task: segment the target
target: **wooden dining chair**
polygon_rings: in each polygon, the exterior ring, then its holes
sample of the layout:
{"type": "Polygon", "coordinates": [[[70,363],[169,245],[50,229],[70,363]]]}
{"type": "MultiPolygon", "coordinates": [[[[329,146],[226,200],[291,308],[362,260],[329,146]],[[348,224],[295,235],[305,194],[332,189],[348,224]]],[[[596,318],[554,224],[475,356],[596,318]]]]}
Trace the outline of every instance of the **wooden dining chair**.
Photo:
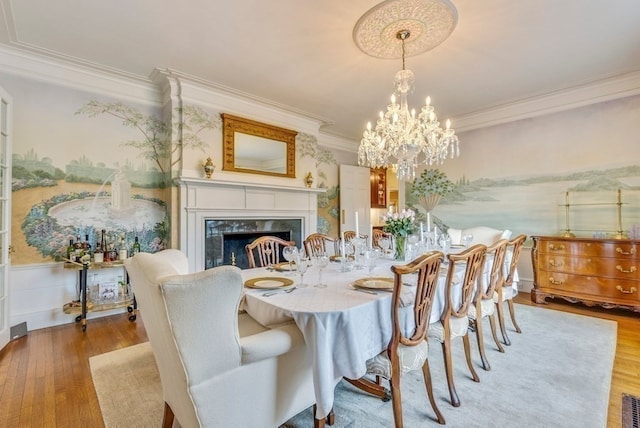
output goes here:
{"type": "MultiPolygon", "coordinates": [[[[433,299],[438,282],[440,268],[443,257],[442,252],[433,252],[421,256],[406,265],[395,265],[391,267],[394,277],[394,287],[391,299],[391,312],[392,334],[386,350],[366,362],[368,375],[387,379],[390,385],[395,427],[399,428],[403,426],[402,407],[400,381],[401,376],[410,371],[422,369],[426,391],[437,420],[441,424],[445,424],[445,420],[437,406],[433,393],[431,377],[428,361],[428,349],[427,334],[433,299]],[[402,292],[406,282],[403,277],[417,273],[415,300],[410,304],[415,322],[415,327],[408,336],[405,335],[400,316],[400,311],[408,309],[402,292]]],[[[362,378],[357,381],[358,386],[379,397],[385,397],[384,387],[378,383],[362,378]]]]}
{"type": "Polygon", "coordinates": [[[507,239],[501,239],[486,249],[485,264],[490,258],[491,266],[489,272],[481,273],[478,278],[478,289],[474,303],[469,309],[469,319],[471,323],[475,328],[477,342],[483,368],[487,371],[491,369],[490,365],[486,356],[483,337],[483,319],[488,318],[490,323],[491,331],[494,341],[499,351],[503,353],[504,349],[498,339],[496,331],[496,321],[495,317],[496,307],[494,300],[498,289],[502,288],[505,280],[504,271],[505,256],[508,243],[507,239]]]}
{"type": "Polygon", "coordinates": [[[275,236],[261,236],[245,246],[249,264],[249,268],[253,268],[257,267],[254,255],[254,251],[257,251],[259,267],[268,267],[268,266],[280,263],[281,247],[291,246],[295,246],[295,241],[287,241],[275,236]]]}
{"type": "MultiPolygon", "coordinates": [[[[354,231],[345,231],[344,233],[344,237],[345,241],[349,241],[356,237],[356,232],[354,231]]],[[[364,234],[360,234],[359,237],[366,239],[368,239],[368,235],[364,234]]]]}
{"type": "Polygon", "coordinates": [[[336,247],[338,240],[328,235],[320,233],[314,233],[307,236],[303,243],[305,251],[308,257],[315,256],[322,253],[329,255],[329,256],[337,254],[336,247]]]}
{"type": "Polygon", "coordinates": [[[507,271],[503,287],[499,288],[494,299],[498,315],[498,320],[503,339],[504,345],[510,345],[511,343],[506,330],[504,319],[504,312],[503,303],[506,301],[508,305],[511,320],[517,333],[521,333],[521,330],[516,321],[515,316],[515,311],[513,299],[517,293],[513,288],[514,277],[523,245],[528,236],[522,234],[517,236],[512,240],[508,242],[506,253],[507,271]]]}
{"type": "Polygon", "coordinates": [[[476,294],[476,279],[483,269],[486,250],[486,245],[477,244],[458,254],[447,254],[448,268],[445,285],[445,305],[440,320],[430,325],[428,337],[439,341],[442,345],[446,375],[452,406],[460,407],[460,401],[454,385],[451,346],[451,340],[457,337],[462,337],[467,365],[475,382],[479,382],[479,378],[472,365],[470,351],[470,343],[468,335],[468,328],[469,324],[468,313],[476,294]]]}
{"type": "Polygon", "coordinates": [[[372,246],[374,248],[379,247],[379,240],[384,237],[389,238],[391,241],[393,235],[390,233],[385,232],[379,229],[374,229],[372,233],[373,237],[372,246]]]}

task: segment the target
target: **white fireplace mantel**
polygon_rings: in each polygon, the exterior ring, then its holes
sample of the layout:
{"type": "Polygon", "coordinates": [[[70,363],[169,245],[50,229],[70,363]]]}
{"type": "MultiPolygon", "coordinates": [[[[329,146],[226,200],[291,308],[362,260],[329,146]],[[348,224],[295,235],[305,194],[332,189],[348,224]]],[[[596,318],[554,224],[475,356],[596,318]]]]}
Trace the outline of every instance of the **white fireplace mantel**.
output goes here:
{"type": "Polygon", "coordinates": [[[255,183],[239,182],[211,179],[181,177],[175,180],[179,187],[180,248],[188,257],[191,272],[204,270],[205,220],[250,219],[302,219],[303,237],[313,233],[317,230],[317,194],[326,192],[326,189],[255,183]]]}

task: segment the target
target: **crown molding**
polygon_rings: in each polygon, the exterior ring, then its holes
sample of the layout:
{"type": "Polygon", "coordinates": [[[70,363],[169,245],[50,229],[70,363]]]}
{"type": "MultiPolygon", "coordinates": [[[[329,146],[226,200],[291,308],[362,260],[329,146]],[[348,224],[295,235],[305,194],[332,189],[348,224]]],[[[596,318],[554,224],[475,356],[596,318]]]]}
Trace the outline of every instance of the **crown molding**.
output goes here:
{"type": "Polygon", "coordinates": [[[0,72],[11,74],[16,76],[64,86],[78,90],[88,91],[102,95],[152,105],[159,105],[161,101],[161,92],[157,85],[147,79],[87,62],[66,57],[62,58],[49,52],[34,52],[30,49],[21,49],[0,45],[0,72]]]}
{"type": "Polygon", "coordinates": [[[340,136],[322,132],[320,132],[318,140],[319,145],[330,149],[334,149],[343,151],[351,153],[357,153],[358,149],[359,142],[357,141],[340,136]]]}
{"type": "Polygon", "coordinates": [[[519,100],[484,109],[455,117],[455,128],[458,133],[471,130],[564,111],[584,106],[632,96],[640,94],[640,70],[635,70],[627,73],[581,84],[568,88],[519,100]]]}

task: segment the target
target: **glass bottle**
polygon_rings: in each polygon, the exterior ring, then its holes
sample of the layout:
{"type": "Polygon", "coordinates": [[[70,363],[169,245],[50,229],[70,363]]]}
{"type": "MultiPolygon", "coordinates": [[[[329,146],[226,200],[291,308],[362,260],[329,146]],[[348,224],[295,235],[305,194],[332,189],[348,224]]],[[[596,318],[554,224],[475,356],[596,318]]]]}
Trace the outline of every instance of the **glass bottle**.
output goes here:
{"type": "Polygon", "coordinates": [[[124,236],[121,236],[120,240],[120,244],[118,248],[119,250],[119,259],[122,260],[126,259],[128,256],[128,252],[127,250],[124,236]]]}
{"type": "Polygon", "coordinates": [[[140,245],[137,235],[134,239],[133,250],[133,256],[141,251],[140,246],[140,245]]]}
{"type": "Polygon", "coordinates": [[[96,263],[100,263],[104,262],[104,255],[102,247],[100,242],[96,242],[96,248],[94,252],[94,262],[96,263]]]}
{"type": "Polygon", "coordinates": [[[72,239],[69,240],[69,245],[67,248],[67,259],[73,261],[75,261],[75,251],[74,240],[72,239]]]}
{"type": "Polygon", "coordinates": [[[105,239],[106,230],[102,228],[101,233],[101,241],[100,245],[103,252],[103,258],[104,262],[109,262],[110,260],[108,250],[108,248],[106,244],[106,237],[105,239]]]}
{"type": "Polygon", "coordinates": [[[91,255],[92,253],[92,247],[89,241],[89,235],[87,234],[85,234],[85,239],[83,243],[84,249],[84,253],[87,254],[91,255]]]}
{"type": "Polygon", "coordinates": [[[84,247],[81,240],[81,236],[79,234],[74,245],[75,261],[76,261],[80,262],[82,257],[84,253],[84,247]]]}

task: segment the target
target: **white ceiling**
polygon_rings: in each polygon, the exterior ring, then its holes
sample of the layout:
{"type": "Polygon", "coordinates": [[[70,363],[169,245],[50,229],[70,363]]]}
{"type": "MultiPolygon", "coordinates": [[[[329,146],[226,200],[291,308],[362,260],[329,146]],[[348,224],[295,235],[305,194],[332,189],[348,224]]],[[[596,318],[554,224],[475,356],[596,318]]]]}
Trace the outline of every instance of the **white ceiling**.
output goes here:
{"type": "MultiPolygon", "coordinates": [[[[0,25],[0,43],[100,68],[115,70],[146,80],[154,68],[169,68],[300,110],[332,123],[322,128],[323,132],[359,140],[366,121],[375,120],[378,111],[388,103],[394,74],[401,66],[401,61],[372,58],[361,52],[352,40],[353,27],[361,15],[376,4],[378,0],[270,0],[131,0],[124,2],[110,0],[0,0],[4,17],[0,25]]],[[[459,117],[491,108],[640,70],[640,0],[452,0],[458,11],[458,23],[450,38],[432,51],[407,59],[407,65],[416,75],[416,90],[410,99],[410,106],[419,107],[430,94],[440,119],[459,117]]]]}

